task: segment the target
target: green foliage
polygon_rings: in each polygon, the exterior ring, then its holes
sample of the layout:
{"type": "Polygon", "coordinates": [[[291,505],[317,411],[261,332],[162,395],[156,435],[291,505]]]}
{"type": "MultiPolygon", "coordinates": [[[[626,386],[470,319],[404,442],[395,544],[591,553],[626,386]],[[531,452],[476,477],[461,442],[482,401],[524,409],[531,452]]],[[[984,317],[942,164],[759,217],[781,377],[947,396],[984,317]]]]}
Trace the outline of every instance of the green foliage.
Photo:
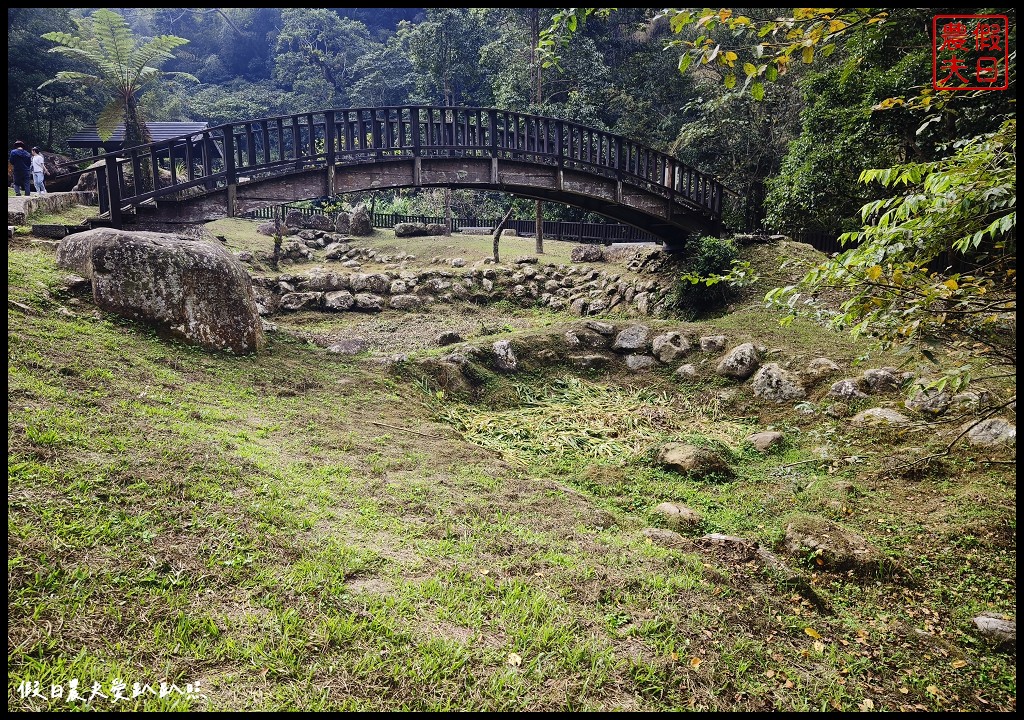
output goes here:
{"type": "Polygon", "coordinates": [[[480,63],[480,48],[489,38],[491,31],[483,21],[480,12],[467,8],[427,8],[425,20],[415,25],[404,23],[399,27],[397,38],[414,67],[418,95],[432,102],[442,102],[447,105],[469,104],[466,99],[475,97],[486,87],[480,63]]]}
{"type": "Polygon", "coordinates": [[[688,244],[682,262],[685,272],[677,279],[668,302],[678,310],[695,318],[722,308],[734,297],[738,289],[755,280],[749,262],[739,260],[736,244],[731,239],[722,239],[711,236],[704,236],[688,244]]]}
{"type": "Polygon", "coordinates": [[[717,70],[727,88],[749,93],[759,102],[765,97],[765,84],[776,82],[795,66],[812,64],[817,56],[827,58],[835,52],[839,41],[859,27],[876,25],[886,21],[889,13],[875,9],[795,8],[791,14],[769,19],[757,18],[739,13],[729,8],[699,10],[685,9],[667,9],[662,14],[668,19],[673,32],[681,36],[667,46],[684,50],[679,59],[679,70],[684,73],[688,68],[704,66],[717,70]],[[730,38],[740,37],[750,42],[744,47],[733,48],[736,43],[722,39],[723,29],[730,38]],[[741,73],[743,82],[737,87],[741,73]]]}
{"type": "Polygon", "coordinates": [[[273,78],[279,85],[295,93],[307,107],[319,108],[345,105],[348,85],[355,79],[353,64],[369,51],[378,47],[372,40],[366,26],[361,22],[341,17],[328,8],[287,8],[282,11],[282,27],[275,44],[273,78]]]}
{"type": "MultiPolygon", "coordinates": [[[[125,123],[125,146],[139,145],[149,141],[139,105],[139,95],[164,77],[158,67],[174,57],[173,51],[190,41],[171,35],[162,35],[144,40],[135,36],[122,16],[110,10],[98,9],[91,15],[77,20],[79,35],[59,31],[47,33],[41,37],[59,45],[49,50],[81,62],[93,72],[59,71],[54,78],[43,83],[41,88],[56,82],[68,82],[96,89],[110,99],[97,120],[98,135],[105,141],[110,138],[119,123],[125,123]]],[[[184,73],[171,73],[176,77],[199,82],[195,78],[184,73]]]]}
{"type": "Polygon", "coordinates": [[[75,27],[68,8],[35,7],[31,8],[8,8],[8,103],[7,107],[8,129],[8,148],[18,138],[52,151],[66,153],[67,149],[64,139],[90,121],[98,110],[98,103],[79,88],[68,88],[72,92],[64,93],[56,86],[39,89],[41,84],[69,66],[66,60],[47,52],[51,45],[41,37],[43,33],[56,30],[71,32],[75,27]]]}
{"type": "Polygon", "coordinates": [[[863,205],[861,230],[843,235],[842,242],[857,245],[809,272],[799,283],[770,291],[767,300],[787,305],[794,315],[816,307],[815,291],[825,288],[840,288],[849,294],[832,322],[836,327],[881,338],[886,344],[904,344],[914,340],[940,341],[998,364],[1015,365],[1015,337],[1016,121],[1008,118],[998,132],[982,135],[959,144],[949,157],[932,162],[903,164],[892,168],[863,171],[860,180],[865,183],[876,183],[894,195],[863,205]]]}

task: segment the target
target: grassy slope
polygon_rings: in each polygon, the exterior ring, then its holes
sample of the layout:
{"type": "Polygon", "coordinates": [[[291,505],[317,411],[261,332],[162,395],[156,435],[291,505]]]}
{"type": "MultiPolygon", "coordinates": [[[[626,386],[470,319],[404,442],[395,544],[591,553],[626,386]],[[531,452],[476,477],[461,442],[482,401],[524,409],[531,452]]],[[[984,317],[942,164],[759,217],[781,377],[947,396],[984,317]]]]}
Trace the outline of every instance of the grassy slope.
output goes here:
{"type": "MultiPolygon", "coordinates": [[[[111,317],[96,317],[88,299],[64,296],[51,249],[20,240],[9,248],[9,302],[9,325],[9,709],[68,708],[67,701],[19,697],[18,682],[101,684],[168,681],[199,684],[204,697],[145,697],[116,707],[195,709],[648,710],[1012,709],[1015,705],[1015,653],[993,652],[971,629],[970,618],[983,609],[1015,613],[1015,489],[1012,466],[983,464],[989,453],[962,452],[928,472],[907,477],[879,472],[887,456],[935,449],[944,442],[936,432],[852,431],[843,419],[717,396],[724,383],[711,377],[684,387],[667,375],[573,378],[558,371],[501,383],[501,405],[470,405],[434,394],[425,381],[382,372],[372,355],[340,359],[290,333],[277,333],[268,352],[248,359],[206,354],[111,317]],[[774,547],[791,512],[828,516],[865,535],[911,572],[912,581],[867,580],[813,573],[814,586],[834,610],[824,615],[752,566],[708,547],[656,547],[638,531],[661,523],[650,509],[664,500],[684,502],[704,513],[703,532],[738,534],[774,547]],[[649,451],[667,439],[730,447],[738,479],[720,484],[694,481],[654,467],[649,451]],[[784,451],[765,458],[742,446],[744,435],[770,425],[788,432],[784,451]],[[815,461],[823,447],[832,462],[815,461]]],[[[805,324],[783,334],[766,311],[751,303],[706,328],[785,344],[787,354],[852,359],[866,349],[805,324]]],[[[526,328],[536,313],[504,309],[509,328],[526,328]]]]}

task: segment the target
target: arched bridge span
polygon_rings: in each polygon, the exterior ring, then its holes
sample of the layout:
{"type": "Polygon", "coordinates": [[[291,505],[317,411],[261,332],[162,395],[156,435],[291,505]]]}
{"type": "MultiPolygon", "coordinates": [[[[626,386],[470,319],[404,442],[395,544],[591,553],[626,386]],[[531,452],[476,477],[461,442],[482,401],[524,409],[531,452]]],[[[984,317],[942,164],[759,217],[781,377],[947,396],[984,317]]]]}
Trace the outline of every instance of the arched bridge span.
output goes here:
{"type": "Polygon", "coordinates": [[[358,191],[418,187],[446,187],[501,191],[523,197],[569,204],[641,228],[675,245],[694,232],[717,234],[721,231],[723,185],[670,156],[614,134],[563,120],[486,108],[409,106],[328,110],[226,124],[187,135],[99,156],[91,171],[97,173],[102,216],[118,228],[136,216],[167,223],[194,223],[235,216],[269,205],[358,191]]]}

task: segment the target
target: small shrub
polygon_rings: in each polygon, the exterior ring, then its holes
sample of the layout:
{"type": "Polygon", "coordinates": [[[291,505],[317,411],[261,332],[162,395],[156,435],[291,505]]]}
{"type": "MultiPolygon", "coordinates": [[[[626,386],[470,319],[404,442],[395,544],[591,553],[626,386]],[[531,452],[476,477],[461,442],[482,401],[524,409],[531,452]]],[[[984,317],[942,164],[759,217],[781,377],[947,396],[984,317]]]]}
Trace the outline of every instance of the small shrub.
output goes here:
{"type": "Polygon", "coordinates": [[[738,249],[733,240],[704,236],[688,244],[682,260],[683,272],[676,282],[669,296],[671,306],[692,318],[700,317],[720,309],[734,298],[738,289],[752,281],[749,263],[738,259],[738,249]]]}

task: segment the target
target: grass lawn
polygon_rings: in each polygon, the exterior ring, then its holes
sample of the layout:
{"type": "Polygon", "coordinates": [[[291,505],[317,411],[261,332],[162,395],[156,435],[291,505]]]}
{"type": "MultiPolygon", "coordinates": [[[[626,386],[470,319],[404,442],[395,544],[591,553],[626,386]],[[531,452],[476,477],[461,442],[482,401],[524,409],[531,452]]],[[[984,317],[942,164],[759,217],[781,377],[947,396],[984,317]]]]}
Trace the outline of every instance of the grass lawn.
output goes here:
{"type": "MultiPolygon", "coordinates": [[[[706,355],[698,382],[681,382],[666,368],[645,373],[573,372],[563,365],[487,381],[477,401],[442,391],[411,364],[395,367],[380,362],[387,354],[436,355],[422,339],[455,326],[470,340],[560,333],[578,318],[529,308],[452,306],[436,313],[298,314],[281,324],[264,353],[243,358],[201,351],[95,309],[90,298],[65,292],[52,250],[21,233],[8,247],[8,483],[9,711],[85,708],[65,696],[72,679],[87,697],[96,682],[107,696],[118,680],[127,699],[93,698],[91,709],[174,710],[547,711],[1013,711],[1016,703],[1016,650],[996,650],[975,632],[971,620],[982,611],[1016,614],[1015,452],[962,448],[915,471],[895,469],[892,460],[941,450],[957,431],[951,423],[881,430],[852,427],[847,414],[758,401],[746,388],[714,376],[706,355]],[[813,557],[789,558],[779,550],[789,520],[809,516],[837,522],[874,544],[901,572],[867,577],[823,571],[813,557]],[[653,460],[658,446],[680,440],[720,450],[736,471],[729,481],[701,480],[666,470],[653,460]],[[698,539],[706,533],[735,534],[779,553],[823,602],[767,573],[749,557],[698,539]],[[666,526],[653,507],[668,500],[700,512],[701,524],[675,545],[654,543],[643,530],[666,526]],[[329,354],[317,337],[364,333],[375,341],[369,352],[347,358],[329,354]],[[767,427],[785,432],[785,443],[772,454],[757,453],[743,438],[767,427]],[[159,697],[161,680],[182,690],[159,697]],[[50,698],[50,685],[62,685],[64,698],[50,698]]],[[[832,357],[852,372],[900,359],[807,322],[779,329],[776,316],[753,299],[723,317],[688,324],[700,333],[761,340],[783,358],[832,357]]],[[[490,255],[490,236],[396,240],[380,230],[361,244],[471,262],[490,255]]],[[[227,236],[230,249],[268,249],[271,242],[238,221],[217,221],[206,230],[227,236]]],[[[503,257],[532,254],[533,239],[502,238],[503,257]]],[[[545,242],[551,262],[567,263],[569,243],[545,242]]]]}

